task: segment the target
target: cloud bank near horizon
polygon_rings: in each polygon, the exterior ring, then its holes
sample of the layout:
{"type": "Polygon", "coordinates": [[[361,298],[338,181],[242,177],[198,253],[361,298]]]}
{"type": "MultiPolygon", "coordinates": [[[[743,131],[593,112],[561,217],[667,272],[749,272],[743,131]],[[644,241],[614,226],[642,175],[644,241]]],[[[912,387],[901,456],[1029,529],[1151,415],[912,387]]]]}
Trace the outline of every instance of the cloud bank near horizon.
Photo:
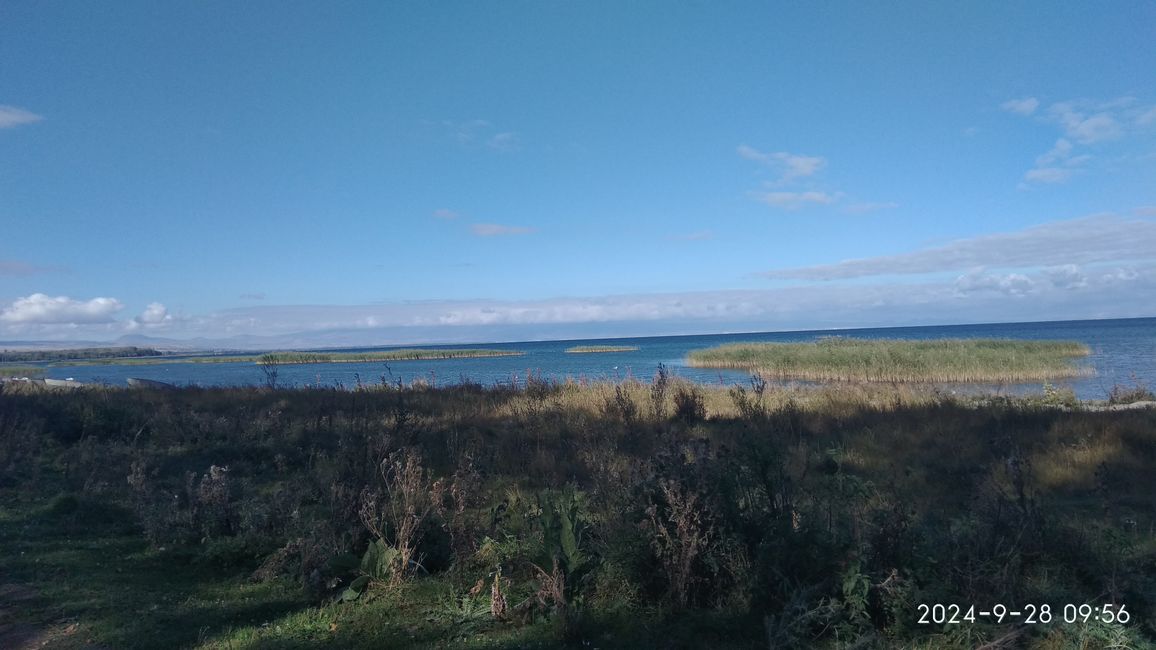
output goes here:
{"type": "Polygon", "coordinates": [[[955,240],[947,244],[899,254],[848,260],[830,264],[767,271],[761,274],[769,279],[820,281],[842,280],[878,276],[929,274],[984,268],[1023,268],[1104,263],[1123,264],[1156,260],[1156,219],[1122,217],[1111,213],[1042,224],[1018,231],[993,234],[955,240]]]}
{"type": "Polygon", "coordinates": [[[181,339],[227,339],[231,337],[294,337],[300,344],[337,338],[350,344],[387,344],[402,336],[450,340],[467,331],[478,337],[540,337],[563,331],[583,331],[592,337],[620,335],[624,324],[649,324],[656,330],[794,329],[1054,319],[1152,316],[1151,305],[1156,303],[1156,218],[1102,214],[1038,225],[1016,231],[977,236],[900,254],[762,272],[761,277],[797,284],[759,289],[574,297],[532,300],[438,300],[366,305],[251,305],[192,316],[172,313],[160,302],[152,302],[136,317],[117,320],[125,305],[115,298],[99,297],[86,300],[37,293],[17,298],[0,310],[0,334],[18,339],[112,339],[132,332],[181,339]]]}

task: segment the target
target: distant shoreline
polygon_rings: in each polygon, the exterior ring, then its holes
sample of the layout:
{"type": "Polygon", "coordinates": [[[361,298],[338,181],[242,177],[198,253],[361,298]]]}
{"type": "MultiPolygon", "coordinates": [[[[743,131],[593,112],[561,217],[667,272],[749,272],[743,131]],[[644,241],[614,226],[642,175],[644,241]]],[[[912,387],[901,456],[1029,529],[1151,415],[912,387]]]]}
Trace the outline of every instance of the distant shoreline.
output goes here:
{"type": "Polygon", "coordinates": [[[525,352],[509,350],[473,349],[402,349],[376,352],[360,353],[282,352],[249,355],[158,357],[135,358],[131,357],[51,363],[49,367],[68,366],[122,365],[136,366],[184,363],[201,364],[234,363],[245,363],[281,365],[344,363],[360,363],[384,361],[406,361],[523,356],[525,352]]]}
{"type": "Polygon", "coordinates": [[[609,353],[638,351],[640,346],[625,346],[603,345],[591,345],[589,346],[577,346],[565,349],[565,353],[572,354],[609,353]]]}

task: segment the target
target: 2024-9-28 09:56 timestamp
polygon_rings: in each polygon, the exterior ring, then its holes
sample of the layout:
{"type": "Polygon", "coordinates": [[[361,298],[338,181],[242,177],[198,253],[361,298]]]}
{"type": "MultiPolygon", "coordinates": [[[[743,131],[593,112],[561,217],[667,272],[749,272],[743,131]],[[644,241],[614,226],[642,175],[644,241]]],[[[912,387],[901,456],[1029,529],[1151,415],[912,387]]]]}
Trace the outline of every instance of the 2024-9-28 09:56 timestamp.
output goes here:
{"type": "Polygon", "coordinates": [[[998,603],[988,607],[979,607],[974,605],[944,604],[921,604],[917,605],[919,624],[935,625],[950,624],[963,624],[979,622],[1018,622],[1024,624],[1045,624],[1062,622],[1069,624],[1097,621],[1108,624],[1126,624],[1132,619],[1125,604],[1109,604],[1098,605],[1069,603],[1064,605],[1030,604],[1014,607],[998,603]]]}

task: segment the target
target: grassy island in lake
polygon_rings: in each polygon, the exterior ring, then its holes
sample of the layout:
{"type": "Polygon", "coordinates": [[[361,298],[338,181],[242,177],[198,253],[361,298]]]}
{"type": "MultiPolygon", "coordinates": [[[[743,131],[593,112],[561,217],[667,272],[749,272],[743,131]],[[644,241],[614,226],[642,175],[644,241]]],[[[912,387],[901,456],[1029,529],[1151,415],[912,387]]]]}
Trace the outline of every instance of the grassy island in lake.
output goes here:
{"type": "Polygon", "coordinates": [[[816,380],[904,382],[972,382],[979,383],[1036,381],[1086,375],[1090,370],[1074,365],[1072,358],[1089,354],[1086,345],[1068,341],[1040,341],[997,339],[939,339],[925,340],[857,339],[841,337],[826,337],[813,342],[797,343],[735,343],[690,352],[687,365],[699,367],[745,369],[759,372],[769,378],[816,380]]]}
{"type": "Polygon", "coordinates": [[[602,345],[588,345],[584,346],[577,346],[566,349],[565,352],[574,354],[585,353],[603,353],[628,352],[640,350],[638,346],[624,346],[602,345]]]}

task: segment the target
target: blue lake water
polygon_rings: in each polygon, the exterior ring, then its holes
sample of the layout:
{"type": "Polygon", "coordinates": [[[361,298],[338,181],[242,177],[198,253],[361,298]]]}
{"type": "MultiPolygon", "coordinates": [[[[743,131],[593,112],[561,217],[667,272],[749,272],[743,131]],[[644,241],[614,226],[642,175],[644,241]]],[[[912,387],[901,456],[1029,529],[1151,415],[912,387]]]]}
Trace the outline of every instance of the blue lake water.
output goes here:
{"type": "MultiPolygon", "coordinates": [[[[747,372],[686,367],[684,360],[688,351],[731,342],[799,342],[834,335],[863,338],[929,339],[934,338],[992,338],[1077,340],[1090,346],[1091,355],[1077,361],[1094,369],[1092,376],[1053,382],[1058,386],[1072,388],[1081,399],[1103,399],[1114,384],[1133,385],[1136,381],[1156,389],[1156,318],[1022,323],[724,334],[435,346],[439,348],[490,348],[525,352],[522,356],[464,359],[292,365],[279,366],[278,386],[355,386],[358,377],[365,383],[423,380],[440,386],[466,379],[488,385],[513,382],[522,384],[529,373],[556,380],[616,381],[631,378],[649,380],[662,363],[676,375],[702,384],[740,384],[750,380],[747,372]],[[619,353],[569,354],[564,350],[575,345],[636,345],[639,350],[619,353]]],[[[170,364],[140,366],[92,365],[48,367],[46,377],[123,385],[128,377],[154,379],[181,385],[218,386],[263,385],[265,375],[254,363],[170,364]]],[[[1041,391],[1041,383],[1004,387],[978,387],[983,390],[1002,390],[1019,393],[1041,391]]],[[[365,351],[382,348],[350,348],[342,351],[365,351]]],[[[977,387],[951,386],[957,390],[973,390],[977,387]]]]}

